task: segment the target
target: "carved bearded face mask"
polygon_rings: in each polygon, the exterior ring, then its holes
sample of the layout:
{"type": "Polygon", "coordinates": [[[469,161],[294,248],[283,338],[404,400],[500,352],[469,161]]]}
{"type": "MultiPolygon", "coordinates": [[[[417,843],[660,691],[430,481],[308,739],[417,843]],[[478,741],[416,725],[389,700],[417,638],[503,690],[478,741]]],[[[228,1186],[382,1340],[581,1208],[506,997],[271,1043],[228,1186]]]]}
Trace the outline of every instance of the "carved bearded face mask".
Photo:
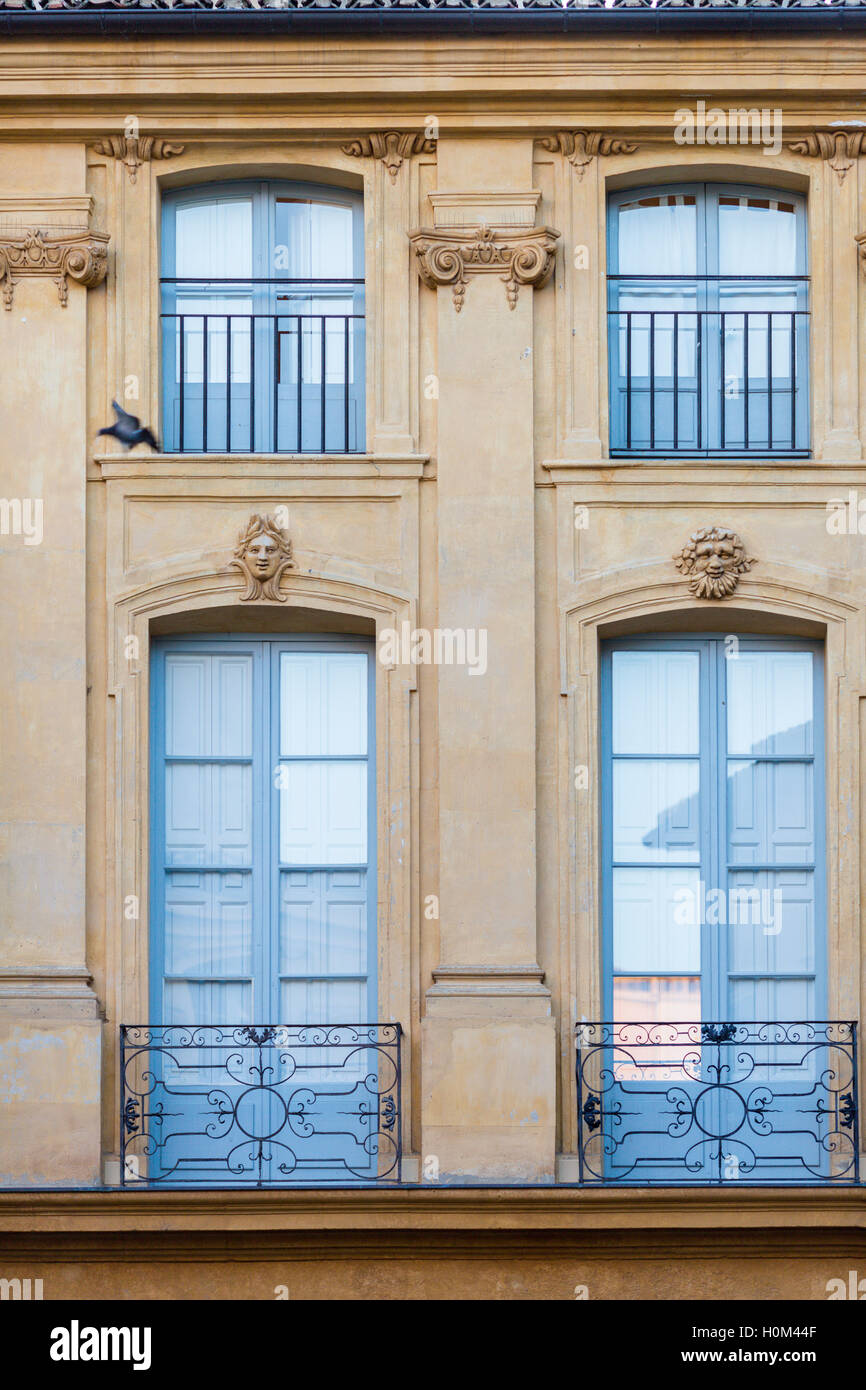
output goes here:
{"type": "Polygon", "coordinates": [[[703,528],[694,534],[678,556],[674,557],[677,567],[689,577],[689,586],[696,599],[719,599],[729,596],[736,588],[741,574],[747,572],[756,561],[746,556],[745,547],[739,536],[725,528],[703,528]]]}

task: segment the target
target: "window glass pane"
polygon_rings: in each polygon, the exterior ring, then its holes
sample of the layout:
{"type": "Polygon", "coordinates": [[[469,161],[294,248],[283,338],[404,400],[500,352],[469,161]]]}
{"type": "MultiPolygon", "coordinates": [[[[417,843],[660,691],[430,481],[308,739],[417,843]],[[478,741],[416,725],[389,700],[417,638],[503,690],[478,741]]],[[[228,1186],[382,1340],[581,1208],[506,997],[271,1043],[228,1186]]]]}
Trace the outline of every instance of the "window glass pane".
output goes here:
{"type": "Polygon", "coordinates": [[[613,873],[613,893],[614,971],[624,973],[700,973],[700,926],[703,901],[699,869],[670,869],[662,867],[614,868],[613,873]]]}
{"type": "MultiPolygon", "coordinates": [[[[253,988],[250,982],[216,982],[168,981],[164,982],[164,1024],[216,1024],[235,1025],[252,1022],[253,988]]],[[[213,1066],[224,1081],[224,1053],[209,1051],[206,1047],[198,1048],[180,1047],[174,1055],[169,1051],[165,1054],[167,1063],[174,1060],[181,1061],[186,1080],[192,1083],[200,1082],[198,1069],[213,1066]]],[[[173,1068],[170,1075],[178,1079],[181,1073],[173,1068]]]]}
{"type": "Polygon", "coordinates": [[[619,274],[688,275],[697,272],[697,208],[695,195],[670,193],[646,197],[620,205],[618,218],[619,274]]]}
{"type": "Polygon", "coordinates": [[[367,968],[367,876],[365,871],[307,872],[291,870],[282,872],[280,878],[280,974],[285,975],[363,975],[367,968]]]}
{"type": "Polygon", "coordinates": [[[247,976],[252,974],[252,876],[248,874],[193,874],[167,873],[166,879],[165,918],[165,971],[167,975],[194,976],[247,976]]]}
{"type": "Polygon", "coordinates": [[[252,768],[248,763],[168,763],[165,772],[165,856],[167,864],[214,866],[249,866],[252,861],[252,768]]]}
{"type": "Polygon", "coordinates": [[[614,754],[697,754],[699,738],[699,653],[684,651],[640,650],[614,652],[612,659],[613,684],[612,719],[614,754]]]}
{"type": "Polygon", "coordinates": [[[362,653],[325,653],[283,652],[280,665],[280,756],[364,755],[367,748],[367,692],[368,658],[362,653]]]}
{"type": "Polygon", "coordinates": [[[353,278],[353,211],[350,206],[309,199],[277,198],[275,208],[275,227],[274,268],[269,274],[290,278],[338,279],[353,278]]]}
{"type": "MultiPolygon", "coordinates": [[[[699,976],[667,978],[656,976],[619,976],[614,979],[614,1022],[689,1022],[701,1018],[701,989],[699,976]]],[[[648,1061],[655,1049],[646,1048],[640,1051],[648,1061]]],[[[671,1055],[665,1049],[664,1056],[671,1055]]]]}
{"type": "Polygon", "coordinates": [[[252,658],[248,655],[212,655],[204,653],[168,653],[165,660],[166,704],[166,753],[171,756],[250,756],[252,720],[252,658]]]}
{"type": "Polygon", "coordinates": [[[181,278],[248,277],[253,274],[252,201],[243,198],[218,199],[176,208],[176,258],[174,276],[181,278]]]}
{"type": "Polygon", "coordinates": [[[739,872],[728,874],[729,890],[727,899],[729,970],[734,974],[813,974],[816,968],[814,918],[814,876],[812,872],[781,871],[777,873],[765,872],[739,872]]]}
{"type": "MultiPolygon", "coordinates": [[[[331,1025],[366,1022],[366,980],[348,980],[332,981],[331,980],[283,981],[281,988],[281,1018],[292,1024],[321,1023],[331,1025]]],[[[339,1079],[341,1067],[347,1072],[367,1064],[368,1052],[350,1048],[329,1050],[323,1055],[311,1049],[298,1049],[296,1056],[299,1065],[303,1064],[306,1051],[310,1066],[315,1065],[319,1079],[323,1079],[322,1063],[333,1062],[333,1077],[339,1079]]]]}
{"type": "Polygon", "coordinates": [[[789,199],[754,195],[723,195],[718,198],[719,237],[719,258],[718,273],[724,275],[795,275],[797,271],[797,218],[795,203],[789,199]]]}
{"type": "Polygon", "coordinates": [[[815,855],[814,830],[814,776],[812,762],[742,762],[731,760],[728,765],[728,814],[729,860],[739,865],[769,863],[813,863],[815,855]]]}
{"type": "Polygon", "coordinates": [[[249,383],[251,377],[252,355],[253,303],[249,297],[235,297],[186,294],[178,297],[176,304],[176,318],[167,320],[174,335],[175,380],[180,382],[181,362],[181,329],[183,354],[183,379],[186,384],[199,384],[203,383],[205,331],[207,338],[208,384],[225,386],[228,371],[229,351],[228,335],[231,334],[231,381],[236,384],[249,383]]]}
{"type": "MultiPolygon", "coordinates": [[[[730,981],[731,1017],[741,1020],[797,1021],[814,1019],[815,1005],[815,982],[811,979],[764,979],[755,980],[743,979],[730,981]]],[[[775,1060],[784,1065],[786,1074],[790,1076],[792,1049],[781,1048],[767,1048],[762,1058],[759,1048],[754,1049],[757,1061],[775,1060]]],[[[793,1049],[793,1056],[801,1060],[804,1050],[793,1049]]]]}
{"type": "Polygon", "coordinates": [[[280,856],[283,864],[362,864],[367,860],[367,765],[360,762],[297,762],[281,764],[279,803],[280,807],[280,856]]]}
{"type": "MultiPolygon", "coordinates": [[[[612,1059],[614,1076],[617,1082],[683,1083],[699,1071],[699,1050],[689,1039],[687,1030],[671,1030],[673,1036],[666,1036],[664,1028],[653,1032],[652,1040],[647,1046],[640,1046],[645,1034],[641,1028],[629,1029],[627,1023],[688,1023],[701,1019],[701,982],[698,976],[666,978],[662,976],[620,977],[614,979],[613,1020],[619,1027],[615,1034],[612,1059]]],[[[650,1122],[654,1129],[657,1122],[654,1116],[650,1122]]]]}
{"type": "Polygon", "coordinates": [[[741,651],[736,657],[726,661],[727,685],[727,727],[728,753],[734,755],[750,755],[812,754],[813,749],[813,692],[812,656],[810,652],[784,651],[741,651]]]}
{"type": "Polygon", "coordinates": [[[698,862],[700,856],[699,837],[699,761],[630,760],[615,761],[613,767],[613,852],[615,860],[658,862],[666,860],[698,862]]]}

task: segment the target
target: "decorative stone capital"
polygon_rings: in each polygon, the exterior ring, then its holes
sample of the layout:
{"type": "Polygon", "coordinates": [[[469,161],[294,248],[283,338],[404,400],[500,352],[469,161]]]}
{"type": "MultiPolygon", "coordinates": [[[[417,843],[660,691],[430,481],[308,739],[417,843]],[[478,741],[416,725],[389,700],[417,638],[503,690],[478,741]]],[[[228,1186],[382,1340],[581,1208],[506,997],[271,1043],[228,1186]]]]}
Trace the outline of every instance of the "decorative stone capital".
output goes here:
{"type": "Polygon", "coordinates": [[[676,567],[689,578],[689,586],[694,597],[702,599],[722,599],[731,595],[738,585],[739,577],[757,563],[756,559],[747,556],[744,543],[736,533],[723,527],[706,527],[693,533],[686,545],[673,557],[676,567]]]}
{"type": "Polygon", "coordinates": [[[373,132],[341,146],[342,152],[351,157],[373,157],[381,160],[389,174],[392,184],[396,183],[397,176],[405,159],[420,152],[431,153],[436,151],[436,141],[414,132],[389,131],[373,132]]]}
{"type": "Polygon", "coordinates": [[[246,591],[240,595],[240,601],[267,600],[286,602],[286,596],[280,593],[280,578],[285,571],[298,569],[293,557],[292,543],[287,534],[279,525],[275,517],[254,514],[240,535],[229,567],[238,569],[246,583],[246,591]]]}
{"type": "Polygon", "coordinates": [[[475,229],[423,228],[408,234],[417,256],[420,276],[429,287],[452,286],[455,311],[460,312],[464,301],[468,278],[477,274],[497,273],[505,285],[508,307],[513,310],[516,305],[520,285],[542,288],[551,277],[554,268],[556,243],[561,233],[549,227],[507,230],[494,230],[484,223],[475,229]]]}
{"type": "Polygon", "coordinates": [[[93,149],[98,153],[120,160],[125,166],[129,174],[131,183],[136,183],[138,170],[144,162],[157,159],[164,159],[183,153],[185,146],[171,143],[166,140],[152,136],[140,136],[110,135],[104,139],[94,142],[93,149]]]}
{"type": "Polygon", "coordinates": [[[33,226],[8,234],[0,232],[0,281],[6,310],[11,311],[15,284],[26,276],[50,276],[57,286],[61,305],[67,307],[69,278],[88,288],[101,284],[107,273],[108,234],[84,229],[57,234],[33,226]]]}
{"type": "Polygon", "coordinates": [[[634,153],[638,148],[637,144],[620,138],[606,135],[598,132],[576,131],[559,131],[552,135],[540,138],[537,143],[547,150],[561,153],[573,167],[579,179],[582,179],[586,168],[595,157],[634,153]]]}
{"type": "Polygon", "coordinates": [[[847,131],[843,130],[817,131],[789,144],[789,148],[793,153],[806,156],[823,158],[836,173],[841,184],[857,157],[866,151],[866,131],[860,130],[847,131]]]}

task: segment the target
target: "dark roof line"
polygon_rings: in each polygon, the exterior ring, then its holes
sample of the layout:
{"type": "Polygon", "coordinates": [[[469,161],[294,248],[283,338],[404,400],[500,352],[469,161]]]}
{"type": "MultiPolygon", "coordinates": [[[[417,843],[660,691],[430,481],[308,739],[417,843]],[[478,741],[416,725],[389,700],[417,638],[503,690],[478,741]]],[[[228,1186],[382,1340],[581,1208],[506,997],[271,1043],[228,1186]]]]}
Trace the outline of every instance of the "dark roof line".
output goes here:
{"type": "Polygon", "coordinates": [[[435,0],[273,0],[141,0],[0,0],[0,36],[33,38],[42,33],[72,37],[97,33],[119,37],[218,35],[343,35],[438,34],[491,35],[616,34],[669,35],[689,33],[773,33],[776,37],[858,30],[866,26],[866,0],[723,0],[705,5],[695,0],[579,0],[435,0]]]}

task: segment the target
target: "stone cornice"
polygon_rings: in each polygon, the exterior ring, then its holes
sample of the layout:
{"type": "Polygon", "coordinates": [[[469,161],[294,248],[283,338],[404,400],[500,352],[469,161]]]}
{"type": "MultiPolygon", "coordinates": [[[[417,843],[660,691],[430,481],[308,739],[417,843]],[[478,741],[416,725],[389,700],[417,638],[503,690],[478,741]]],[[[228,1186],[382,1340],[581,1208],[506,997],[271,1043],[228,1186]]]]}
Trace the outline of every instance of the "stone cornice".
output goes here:
{"type": "Polygon", "coordinates": [[[127,169],[131,183],[135,184],[138,171],[142,164],[151,160],[164,159],[183,154],[185,146],[152,136],[130,136],[114,134],[94,142],[93,147],[95,152],[121,161],[127,169]]]}
{"type": "Polygon", "coordinates": [[[710,1232],[756,1230],[770,1243],[776,1234],[786,1251],[795,1230],[814,1251],[815,1231],[844,1235],[866,1226],[866,1187],[751,1188],[739,1183],[728,1188],[579,1188],[563,1184],[526,1187],[472,1184],[465,1187],[417,1185],[389,1189],[148,1191],[126,1189],[0,1191],[0,1229],[7,1241],[16,1233],[65,1234],[74,1239],[91,1233],[98,1241],[111,1232],[159,1235],[212,1232],[222,1239],[228,1232],[268,1235],[278,1242],[282,1231],[405,1230],[416,1239],[421,1232],[457,1226],[468,1231],[610,1232],[671,1231],[674,1243],[691,1228],[710,1232]]]}
{"type": "Polygon", "coordinates": [[[582,179],[587,166],[597,157],[634,153],[639,147],[637,143],[603,133],[580,130],[571,131],[559,130],[555,134],[539,138],[537,143],[548,151],[561,153],[573,167],[579,179],[582,179]]]}
{"type": "Polygon", "coordinates": [[[516,306],[520,286],[544,287],[554,270],[556,242],[561,233],[547,226],[535,228],[495,230],[485,223],[475,228],[422,228],[410,233],[409,238],[415,251],[422,280],[431,288],[452,287],[455,311],[461,312],[469,278],[479,274],[497,273],[505,285],[508,307],[513,310],[516,306]]]}
{"type": "Polygon", "coordinates": [[[98,285],[104,280],[107,272],[107,250],[109,234],[85,229],[54,233],[35,226],[10,233],[0,232],[0,284],[6,310],[11,311],[15,286],[23,277],[51,277],[57,287],[61,305],[65,308],[68,300],[68,282],[70,278],[88,288],[98,285]]]}
{"type": "Polygon", "coordinates": [[[857,157],[866,151],[866,130],[818,130],[790,143],[788,147],[792,153],[812,157],[823,158],[835,172],[841,184],[857,157]]]}
{"type": "Polygon", "coordinates": [[[341,145],[342,152],[351,157],[372,157],[381,160],[389,175],[392,184],[396,184],[397,176],[405,159],[422,152],[433,153],[436,149],[436,140],[414,132],[400,132],[396,130],[386,130],[368,134],[341,145]]]}

